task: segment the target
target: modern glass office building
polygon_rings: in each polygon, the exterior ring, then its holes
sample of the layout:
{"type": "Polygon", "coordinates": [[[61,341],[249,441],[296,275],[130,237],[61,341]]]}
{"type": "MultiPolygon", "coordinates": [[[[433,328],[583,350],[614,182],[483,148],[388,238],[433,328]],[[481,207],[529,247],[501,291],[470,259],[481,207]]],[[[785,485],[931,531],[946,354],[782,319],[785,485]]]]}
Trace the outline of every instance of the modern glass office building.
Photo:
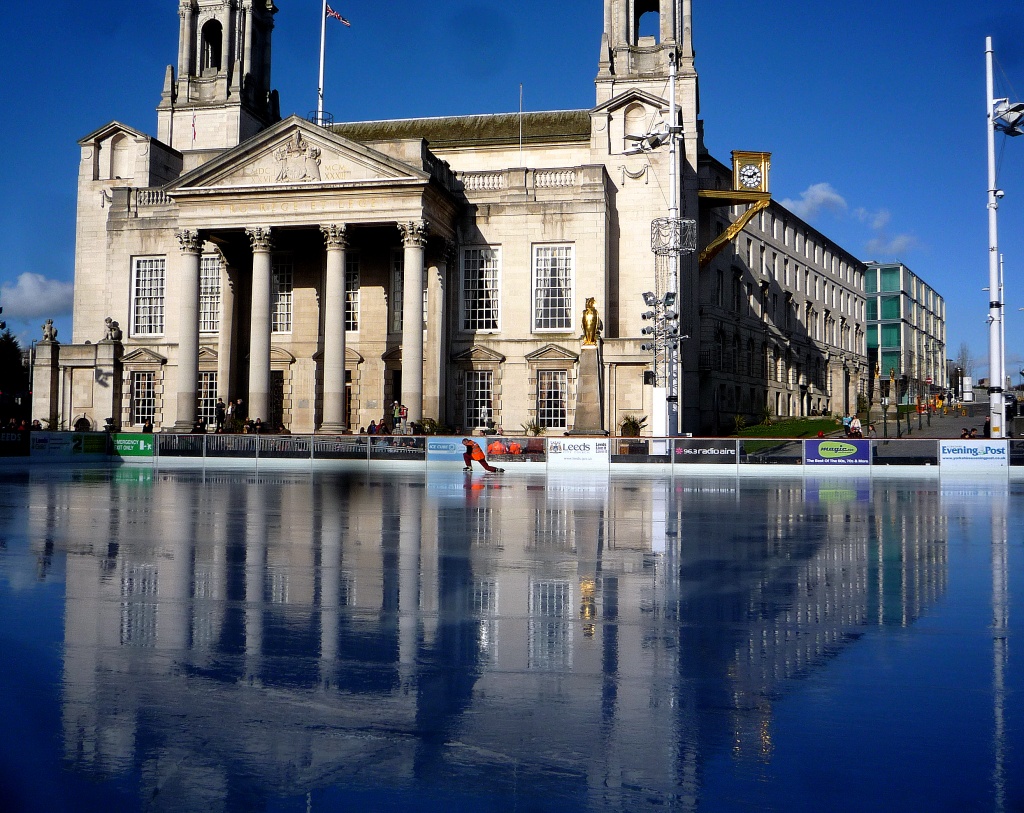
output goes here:
{"type": "Polygon", "coordinates": [[[888,379],[890,393],[902,402],[942,392],[948,385],[945,357],[946,351],[945,300],[934,289],[902,263],[868,262],[865,280],[867,334],[867,352],[872,368],[876,364],[884,395],[888,379]]]}

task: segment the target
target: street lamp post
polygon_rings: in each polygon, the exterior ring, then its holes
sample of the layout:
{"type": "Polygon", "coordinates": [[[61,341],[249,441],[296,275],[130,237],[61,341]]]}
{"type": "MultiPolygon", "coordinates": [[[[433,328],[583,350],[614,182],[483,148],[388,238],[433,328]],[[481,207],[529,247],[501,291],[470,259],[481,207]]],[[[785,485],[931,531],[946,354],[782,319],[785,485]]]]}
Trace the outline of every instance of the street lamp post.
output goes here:
{"type": "Polygon", "coordinates": [[[1005,438],[1005,411],[1003,389],[1005,382],[1005,353],[1002,339],[1004,304],[1002,300],[1001,265],[998,244],[998,203],[1005,193],[997,187],[995,144],[995,132],[999,131],[1009,136],[1024,135],[1024,104],[1012,103],[1006,98],[994,99],[993,57],[992,37],[986,37],[987,138],[988,163],[989,293],[989,365],[990,437],[1005,438]]]}

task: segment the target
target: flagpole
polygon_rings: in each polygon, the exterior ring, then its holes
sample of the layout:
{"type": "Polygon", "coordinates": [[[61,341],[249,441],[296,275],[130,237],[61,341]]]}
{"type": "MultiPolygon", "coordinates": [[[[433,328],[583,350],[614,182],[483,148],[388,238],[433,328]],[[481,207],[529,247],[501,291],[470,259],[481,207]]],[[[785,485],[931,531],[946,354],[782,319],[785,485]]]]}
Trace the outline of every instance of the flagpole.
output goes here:
{"type": "Polygon", "coordinates": [[[317,117],[317,122],[318,126],[323,126],[324,73],[325,48],[327,9],[327,0],[323,0],[323,4],[321,18],[321,28],[320,51],[317,117]]]}

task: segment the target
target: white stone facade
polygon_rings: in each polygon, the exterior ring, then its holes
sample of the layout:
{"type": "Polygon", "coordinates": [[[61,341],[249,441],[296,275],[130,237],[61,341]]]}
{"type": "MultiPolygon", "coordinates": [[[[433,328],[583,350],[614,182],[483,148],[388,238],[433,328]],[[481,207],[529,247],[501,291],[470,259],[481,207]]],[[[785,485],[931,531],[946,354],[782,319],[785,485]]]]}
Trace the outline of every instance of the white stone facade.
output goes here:
{"type": "MultiPolygon", "coordinates": [[[[637,153],[634,136],[669,126],[669,59],[677,58],[679,215],[699,221],[703,246],[720,211],[705,206],[697,191],[723,168],[702,152],[688,2],[607,1],[597,80],[597,106],[591,110],[340,124],[323,128],[294,117],[280,121],[269,78],[274,4],[186,2],[182,3],[177,70],[169,67],[158,112],[158,139],[113,122],[81,140],[73,344],[100,341],[104,317],[119,321],[118,391],[105,400],[89,397],[88,369],[64,369],[59,347],[48,358],[55,385],[35,412],[65,429],[78,420],[138,430],[150,418],[157,430],[191,431],[199,419],[211,420],[215,398],[242,399],[247,416],[300,433],[352,431],[389,417],[395,399],[407,405],[409,422],[428,419],[470,432],[496,426],[511,432],[534,422],[556,435],[574,428],[582,315],[586,298],[595,297],[602,321],[600,402],[604,429],[614,432],[625,414],[652,415],[654,393],[644,379],[653,358],[640,348],[644,292],[655,284],[650,222],[668,213],[669,149],[637,153]],[[639,16],[659,10],[660,37],[638,37],[639,16]]],[[[694,254],[680,259],[678,307],[682,332],[694,338],[681,344],[680,431],[713,432],[725,427],[728,414],[758,415],[781,388],[750,367],[740,385],[735,368],[710,369],[703,360],[721,339],[709,292],[728,252],[705,268],[694,254]],[[744,397],[708,396],[736,383],[744,397]]],[[[842,344],[808,339],[800,353],[805,370],[826,370],[819,398],[804,397],[784,414],[836,407],[836,371],[863,366],[862,279],[856,260],[843,253],[843,268],[858,268],[848,281],[831,282],[856,299],[842,344]]],[[[759,314],[744,331],[768,333],[770,318],[759,314]]],[[[857,372],[841,385],[845,404],[857,390],[857,372]]],[[[802,235],[813,231],[790,217],[802,235]]],[[[742,252],[743,236],[729,250],[742,252]]]]}

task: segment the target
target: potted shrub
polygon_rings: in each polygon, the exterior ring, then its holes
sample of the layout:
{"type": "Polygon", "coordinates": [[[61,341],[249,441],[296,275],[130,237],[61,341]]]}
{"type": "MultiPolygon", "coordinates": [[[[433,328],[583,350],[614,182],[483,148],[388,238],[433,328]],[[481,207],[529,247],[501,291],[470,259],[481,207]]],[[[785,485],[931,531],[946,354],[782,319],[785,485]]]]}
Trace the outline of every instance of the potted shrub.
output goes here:
{"type": "Polygon", "coordinates": [[[645,427],[647,421],[646,416],[638,416],[627,413],[620,422],[620,435],[624,437],[640,437],[642,431],[645,427]]]}

